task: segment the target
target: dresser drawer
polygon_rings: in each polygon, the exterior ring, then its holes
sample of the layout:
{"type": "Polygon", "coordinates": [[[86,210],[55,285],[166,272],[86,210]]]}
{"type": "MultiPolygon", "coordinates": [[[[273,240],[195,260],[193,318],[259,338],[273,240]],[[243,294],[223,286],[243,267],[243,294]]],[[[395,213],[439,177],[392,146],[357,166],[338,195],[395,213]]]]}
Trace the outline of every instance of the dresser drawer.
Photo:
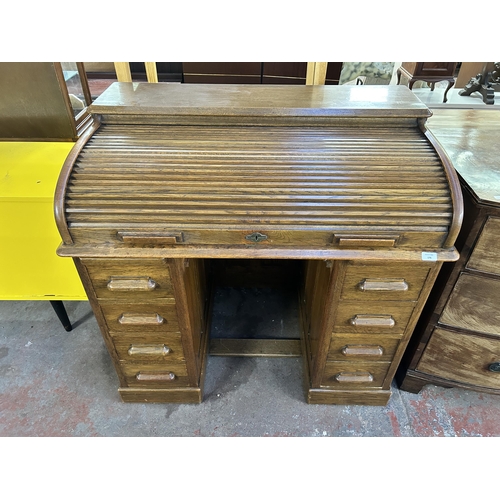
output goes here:
{"type": "Polygon", "coordinates": [[[439,328],[435,328],[431,337],[415,370],[449,380],[487,388],[500,389],[500,340],[453,332],[439,328]]]}
{"type": "Polygon", "coordinates": [[[164,388],[182,386],[188,386],[189,384],[186,365],[183,363],[171,363],[167,365],[157,364],[146,364],[128,363],[122,362],[120,368],[125,378],[126,382],[129,387],[162,387],[164,388]]]}
{"type": "Polygon", "coordinates": [[[109,259],[83,259],[82,262],[88,270],[97,298],[104,298],[134,300],[145,300],[157,298],[173,297],[173,291],[168,264],[161,260],[109,259]]]}
{"type": "Polygon", "coordinates": [[[354,263],[349,265],[347,269],[341,294],[341,299],[347,299],[365,301],[395,300],[402,301],[416,301],[419,295],[431,267],[410,263],[405,263],[378,265],[370,263],[354,263]]]}
{"type": "Polygon", "coordinates": [[[172,332],[178,332],[179,328],[176,309],[172,299],[165,299],[160,303],[99,303],[110,332],[136,332],[140,333],[147,332],[153,333],[172,332]]]}
{"type": "Polygon", "coordinates": [[[392,361],[400,341],[400,336],[393,336],[372,334],[366,335],[361,334],[351,335],[346,335],[336,334],[332,336],[327,361],[392,361]]]}
{"type": "Polygon", "coordinates": [[[121,361],[132,362],[157,363],[172,363],[185,362],[185,360],[181,338],[181,334],[178,332],[167,334],[155,334],[138,336],[134,335],[121,335],[113,338],[115,349],[121,361]]]}
{"type": "Polygon", "coordinates": [[[486,222],[480,235],[473,251],[466,266],[469,269],[481,271],[500,275],[500,253],[499,249],[500,245],[500,218],[489,217],[486,222]]]}
{"type": "MultiPolygon", "coordinates": [[[[188,227],[173,227],[166,230],[154,231],[96,227],[91,230],[74,225],[71,232],[75,241],[98,245],[112,246],[116,248],[181,248],[185,246],[209,245],[214,247],[227,246],[241,248],[313,248],[357,250],[404,248],[441,247],[446,237],[446,232],[418,230],[413,231],[393,229],[360,232],[350,227],[338,233],[328,229],[316,228],[312,230],[300,229],[301,224],[293,224],[289,221],[286,229],[278,229],[257,225],[250,221],[245,208],[233,222],[240,228],[227,227],[223,224],[216,228],[207,229],[203,227],[197,228],[192,224],[188,227]]],[[[332,215],[332,223],[337,220],[332,215]]]]}
{"type": "Polygon", "coordinates": [[[492,278],[462,273],[459,277],[444,309],[439,319],[440,324],[451,326],[475,332],[492,334],[500,336],[500,280],[492,278]]]}
{"type": "Polygon", "coordinates": [[[390,362],[341,362],[334,361],[332,362],[327,362],[325,368],[321,385],[334,388],[359,389],[370,387],[382,387],[387,373],[390,366],[390,362]]]}
{"type": "Polygon", "coordinates": [[[335,321],[333,333],[345,334],[360,333],[374,333],[403,334],[405,330],[414,307],[413,302],[380,301],[382,302],[368,301],[342,301],[339,306],[335,321]]]}

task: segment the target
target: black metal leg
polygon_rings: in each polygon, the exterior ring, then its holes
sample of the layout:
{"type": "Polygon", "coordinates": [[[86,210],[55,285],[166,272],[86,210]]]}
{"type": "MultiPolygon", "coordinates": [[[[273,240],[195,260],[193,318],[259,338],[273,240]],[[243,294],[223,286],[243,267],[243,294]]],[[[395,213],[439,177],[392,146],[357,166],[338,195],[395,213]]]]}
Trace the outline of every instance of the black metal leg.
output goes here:
{"type": "Polygon", "coordinates": [[[62,301],[56,300],[51,300],[50,302],[53,308],[62,324],[66,331],[72,331],[72,326],[69,319],[63,303],[62,301]]]}

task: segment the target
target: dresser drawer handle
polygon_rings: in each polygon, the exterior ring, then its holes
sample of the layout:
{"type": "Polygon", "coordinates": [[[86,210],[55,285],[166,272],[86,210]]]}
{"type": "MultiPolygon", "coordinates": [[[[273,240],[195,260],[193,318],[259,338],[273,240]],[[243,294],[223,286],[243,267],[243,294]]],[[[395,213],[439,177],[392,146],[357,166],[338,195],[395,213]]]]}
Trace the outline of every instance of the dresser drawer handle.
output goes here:
{"type": "Polygon", "coordinates": [[[118,318],[118,322],[123,325],[160,325],[164,323],[164,318],[158,314],[154,313],[152,314],[134,314],[124,313],[118,318]]]}
{"type": "Polygon", "coordinates": [[[136,374],[136,380],[143,382],[168,382],[172,381],[176,379],[176,375],[171,372],[147,373],[140,372],[136,374]]]}
{"type": "Polygon", "coordinates": [[[391,328],[395,326],[395,321],[392,316],[388,315],[357,315],[350,319],[350,324],[354,326],[367,327],[384,327],[391,328]]]}
{"type": "Polygon", "coordinates": [[[499,373],[500,373],[500,362],[493,362],[495,363],[491,363],[488,367],[488,370],[492,372],[499,373]]]}
{"type": "Polygon", "coordinates": [[[341,247],[354,247],[352,246],[361,247],[394,247],[399,237],[364,236],[349,236],[335,235],[333,240],[338,239],[338,245],[341,247]]]}
{"type": "Polygon", "coordinates": [[[383,346],[371,345],[346,345],[341,349],[341,353],[345,356],[373,356],[375,357],[382,356],[384,352],[383,346]]]}
{"type": "Polygon", "coordinates": [[[148,277],[127,278],[123,277],[111,277],[106,287],[111,291],[152,291],[156,289],[157,283],[152,279],[148,277]]]}
{"type": "Polygon", "coordinates": [[[344,383],[368,383],[373,382],[373,375],[368,372],[342,372],[335,375],[334,378],[337,382],[344,383]]]}
{"type": "Polygon", "coordinates": [[[144,344],[140,345],[131,345],[127,353],[131,356],[141,355],[150,356],[164,356],[168,355],[171,351],[169,347],[164,344],[163,345],[153,344],[144,344]]]}
{"type": "Polygon", "coordinates": [[[398,280],[387,281],[367,278],[360,282],[357,287],[361,291],[382,291],[395,292],[399,291],[403,292],[408,290],[408,284],[404,279],[398,280]]]}
{"type": "Polygon", "coordinates": [[[184,239],[182,232],[170,233],[154,233],[136,232],[118,231],[117,235],[120,240],[127,244],[142,245],[173,245],[177,243],[182,243],[184,239]]]}

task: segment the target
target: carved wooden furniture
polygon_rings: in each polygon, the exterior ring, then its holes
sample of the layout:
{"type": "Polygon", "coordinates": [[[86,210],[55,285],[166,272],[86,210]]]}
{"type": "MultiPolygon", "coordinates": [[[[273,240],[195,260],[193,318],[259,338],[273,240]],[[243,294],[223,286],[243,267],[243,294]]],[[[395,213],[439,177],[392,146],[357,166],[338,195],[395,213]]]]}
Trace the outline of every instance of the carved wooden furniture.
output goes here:
{"type": "Polygon", "coordinates": [[[471,79],[459,93],[460,96],[470,96],[472,93],[477,92],[481,94],[484,103],[488,105],[493,105],[494,103],[495,91],[500,91],[500,62],[486,63],[481,72],[471,79]]]}
{"type": "MultiPolygon", "coordinates": [[[[123,401],[172,402],[198,402],[202,401],[214,272],[237,258],[240,265],[261,258],[275,265],[295,261],[293,281],[300,302],[302,337],[296,348],[303,355],[307,402],[385,405],[390,397],[391,381],[441,264],[458,258],[453,245],[461,223],[462,197],[452,166],[424,125],[431,112],[405,87],[202,85],[137,84],[115,83],[91,107],[96,120],[93,129],[75,146],[62,171],[56,194],[55,212],[63,243],[57,254],[74,258],[119,378],[123,401]]],[[[268,352],[276,356],[275,342],[268,352]]]]}
{"type": "Polygon", "coordinates": [[[447,94],[456,81],[454,76],[457,63],[455,62],[403,62],[397,71],[397,83],[399,86],[401,79],[401,75],[403,75],[409,79],[409,89],[412,89],[415,82],[418,81],[424,81],[431,84],[431,91],[434,90],[435,83],[442,81],[448,81],[448,85],[445,91],[443,101],[445,104],[447,101],[447,94]]]}
{"type": "Polygon", "coordinates": [[[457,262],[444,265],[419,322],[413,338],[397,376],[398,383],[402,389],[417,393],[426,384],[430,383],[447,387],[459,387],[500,394],[500,158],[500,114],[493,110],[450,110],[438,109],[429,121],[429,127],[447,151],[460,177],[464,198],[464,222],[456,244],[461,256],[457,262]]]}

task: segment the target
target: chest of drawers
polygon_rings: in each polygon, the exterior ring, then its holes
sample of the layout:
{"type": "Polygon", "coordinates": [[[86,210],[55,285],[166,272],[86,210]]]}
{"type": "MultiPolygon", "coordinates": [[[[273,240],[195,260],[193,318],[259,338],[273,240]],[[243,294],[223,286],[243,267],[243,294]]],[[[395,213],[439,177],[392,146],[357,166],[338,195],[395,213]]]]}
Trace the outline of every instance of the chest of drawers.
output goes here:
{"type": "Polygon", "coordinates": [[[498,112],[486,110],[437,110],[428,123],[451,157],[459,175],[464,197],[464,222],[457,241],[460,257],[458,261],[444,265],[415,331],[413,339],[397,374],[397,379],[401,388],[416,393],[425,385],[430,383],[447,387],[459,387],[500,394],[500,303],[498,299],[500,292],[500,131],[500,118],[498,112]]]}
{"type": "MultiPolygon", "coordinates": [[[[461,222],[462,200],[453,167],[424,125],[430,111],[405,87],[362,88],[334,87],[216,85],[113,84],[92,106],[95,125],[75,146],[60,176],[55,203],[56,218],[63,242],[57,253],[74,259],[117,372],[123,401],[172,402],[201,402],[209,341],[212,293],[218,269],[237,261],[241,269],[257,259],[281,268],[298,293],[302,339],[291,349],[303,357],[306,400],[311,403],[386,404],[395,372],[442,262],[453,261],[458,255],[453,245],[461,222]]],[[[259,345],[259,355],[281,351],[263,340],[259,345]]]]}

